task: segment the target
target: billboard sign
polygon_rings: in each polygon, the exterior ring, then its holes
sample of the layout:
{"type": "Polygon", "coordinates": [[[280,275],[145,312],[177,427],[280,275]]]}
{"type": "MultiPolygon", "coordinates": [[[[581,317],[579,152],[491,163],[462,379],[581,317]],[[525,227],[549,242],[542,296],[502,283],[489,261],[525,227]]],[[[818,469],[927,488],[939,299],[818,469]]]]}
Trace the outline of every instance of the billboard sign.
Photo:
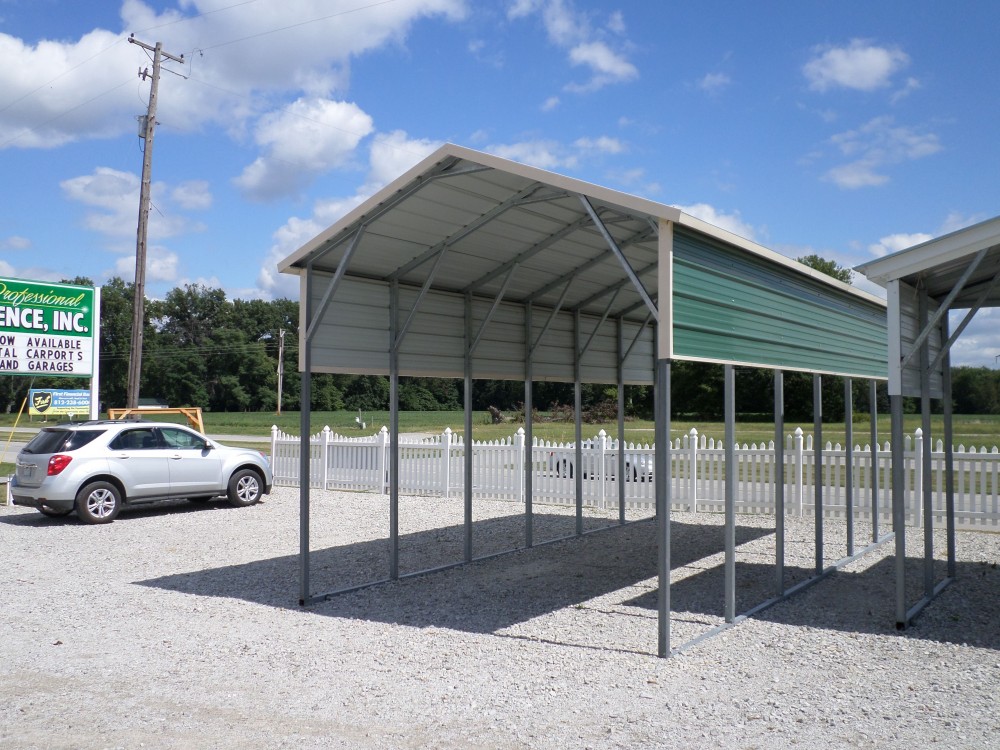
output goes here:
{"type": "Polygon", "coordinates": [[[99,321],[96,317],[95,288],[6,278],[0,278],[0,374],[10,374],[65,377],[90,377],[94,375],[94,338],[98,330],[99,321]]]}
{"type": "Polygon", "coordinates": [[[90,415],[91,395],[89,390],[83,389],[64,390],[60,389],[30,389],[28,401],[30,415],[47,416],[53,415],[60,416],[81,416],[90,415]]]}

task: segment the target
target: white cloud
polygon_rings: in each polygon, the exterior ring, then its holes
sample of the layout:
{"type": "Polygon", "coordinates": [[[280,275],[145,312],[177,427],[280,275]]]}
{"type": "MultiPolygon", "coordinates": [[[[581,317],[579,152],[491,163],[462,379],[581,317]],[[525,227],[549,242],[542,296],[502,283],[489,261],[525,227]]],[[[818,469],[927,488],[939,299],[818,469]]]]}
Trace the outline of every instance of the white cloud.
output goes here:
{"type": "MultiPolygon", "coordinates": [[[[114,273],[133,280],[135,269],[135,242],[138,220],[139,178],[136,174],[99,166],[90,174],[64,180],[59,184],[69,201],[89,207],[82,219],[84,227],[104,238],[107,249],[118,255],[114,263],[114,273]]],[[[169,282],[177,278],[179,259],[176,253],[159,244],[165,239],[204,230],[204,225],[187,217],[181,210],[202,210],[211,204],[211,195],[205,181],[189,181],[174,187],[155,181],[151,187],[151,205],[147,235],[147,280],[169,282]]]]}
{"type": "Polygon", "coordinates": [[[190,210],[205,210],[211,207],[213,199],[208,182],[203,180],[192,180],[180,184],[170,191],[171,200],[182,208],[190,210]]]}
{"type": "Polygon", "coordinates": [[[585,137],[577,139],[573,144],[581,152],[586,153],[590,152],[612,154],[618,154],[623,153],[626,149],[625,145],[618,139],[606,136],[601,136],[594,138],[585,137]]]}
{"type": "Polygon", "coordinates": [[[603,42],[595,41],[577,45],[570,50],[569,58],[572,65],[589,67],[593,74],[588,82],[581,84],[568,84],[567,90],[577,92],[595,91],[610,84],[628,81],[638,77],[638,69],[620,54],[613,51],[603,42]]]}
{"type": "Polygon", "coordinates": [[[176,128],[196,130],[210,123],[238,134],[246,121],[273,107],[275,97],[304,94],[310,98],[325,98],[348,85],[351,58],[389,44],[400,44],[414,23],[429,16],[456,22],[466,14],[466,0],[408,0],[342,9],[326,0],[286,0],[282,2],[232,3],[220,10],[217,0],[178,0],[178,6],[160,12],[141,0],[122,0],[120,28],[94,30],[74,40],[43,40],[31,45],[14,36],[0,33],[0,88],[6,108],[0,114],[0,147],[51,148],[71,141],[115,136],[135,130],[134,115],[144,108],[135,96],[147,97],[150,83],[136,79],[137,67],[151,67],[145,50],[126,42],[127,32],[151,28],[167,53],[184,56],[185,64],[165,63],[163,67],[185,73],[188,79],[164,74],[160,79],[158,119],[176,128]]]}
{"type": "Polygon", "coordinates": [[[754,227],[743,220],[738,210],[728,213],[724,213],[707,203],[699,203],[695,204],[674,206],[683,212],[707,222],[715,226],[750,240],[755,240],[757,232],[754,227]]]}
{"type": "Polygon", "coordinates": [[[0,239],[0,250],[5,250],[16,251],[29,249],[32,243],[29,239],[15,235],[12,235],[5,238],[0,239]]]}
{"type": "Polygon", "coordinates": [[[395,131],[372,139],[369,154],[369,172],[365,181],[352,196],[319,201],[314,205],[312,214],[309,218],[292,217],[272,235],[273,242],[265,257],[258,275],[256,296],[266,299],[285,297],[297,298],[299,293],[298,277],[278,273],[277,264],[308,241],[340,219],[385,185],[398,177],[440,146],[439,142],[422,139],[411,139],[402,131],[395,131]]]}
{"type": "Polygon", "coordinates": [[[897,252],[933,239],[932,235],[924,233],[898,233],[881,237],[877,243],[870,244],[868,247],[869,252],[876,257],[882,257],[889,254],[897,252]]]}
{"type": "Polygon", "coordinates": [[[901,88],[894,92],[890,98],[890,103],[895,104],[902,100],[921,87],[921,85],[918,79],[910,77],[901,88]]]}
{"type": "Polygon", "coordinates": [[[594,25],[589,14],[577,10],[571,0],[517,0],[508,8],[507,19],[516,20],[539,14],[549,39],[556,47],[566,50],[570,65],[587,68],[591,75],[586,81],[567,84],[565,90],[576,93],[585,93],[595,91],[609,85],[626,82],[638,78],[639,72],[635,65],[628,60],[626,54],[628,43],[620,39],[626,30],[624,18],[620,11],[611,12],[604,25],[594,25]],[[616,50],[611,47],[611,40],[616,40],[616,50]]]}
{"type": "Polygon", "coordinates": [[[578,164],[578,159],[575,154],[567,153],[565,148],[555,140],[537,140],[520,142],[509,144],[497,144],[489,146],[486,150],[499,156],[543,169],[552,170],[558,168],[575,168],[578,164]]]}
{"type": "Polygon", "coordinates": [[[709,73],[702,77],[697,84],[698,88],[710,94],[714,94],[719,92],[728,87],[731,83],[731,78],[727,75],[723,73],[709,73]]]}
{"type": "MultiPolygon", "coordinates": [[[[138,212],[140,181],[135,173],[121,171],[105,167],[98,167],[90,174],[68,179],[60,183],[65,196],[70,200],[94,208],[84,215],[83,223],[86,228],[109,238],[135,237],[138,221],[138,212]]],[[[151,209],[149,214],[148,233],[150,242],[202,229],[201,225],[174,211],[169,188],[163,182],[154,182],[151,187],[151,209]]]]}
{"type": "Polygon", "coordinates": [[[932,155],[942,149],[938,136],[932,133],[922,133],[912,128],[896,125],[892,118],[883,116],[873,119],[859,128],[835,135],[829,140],[843,156],[851,158],[849,163],[832,168],[826,173],[825,178],[842,188],[851,189],[885,184],[890,178],[882,172],[886,167],[932,155]]]}
{"type": "Polygon", "coordinates": [[[543,103],[541,107],[542,111],[545,112],[553,111],[559,106],[560,102],[560,98],[557,96],[550,96],[543,103]]]}
{"type": "Polygon", "coordinates": [[[372,118],[355,104],[324,99],[300,99],[281,111],[266,115],[256,124],[255,140],[266,152],[248,167],[234,182],[249,197],[260,200],[270,199],[296,192],[318,175],[345,164],[349,160],[360,141],[373,131],[372,118]]]}
{"type": "Polygon", "coordinates": [[[910,63],[910,57],[897,47],[881,47],[860,39],[854,39],[845,47],[821,46],[814,49],[814,56],[803,66],[803,72],[809,82],[809,88],[821,92],[834,88],[845,88],[862,91],[872,91],[890,86],[893,75],[910,63]]]}
{"type": "Polygon", "coordinates": [[[410,139],[404,131],[397,130],[373,140],[370,152],[370,172],[367,184],[370,194],[400,176],[443,144],[439,141],[426,139],[410,139]]]}
{"type": "MultiPolygon", "coordinates": [[[[145,276],[146,282],[151,283],[159,282],[166,283],[175,282],[178,277],[179,258],[176,253],[157,246],[152,246],[147,249],[145,276]]],[[[135,281],[135,256],[122,255],[115,262],[115,274],[127,281],[135,281]]]]}

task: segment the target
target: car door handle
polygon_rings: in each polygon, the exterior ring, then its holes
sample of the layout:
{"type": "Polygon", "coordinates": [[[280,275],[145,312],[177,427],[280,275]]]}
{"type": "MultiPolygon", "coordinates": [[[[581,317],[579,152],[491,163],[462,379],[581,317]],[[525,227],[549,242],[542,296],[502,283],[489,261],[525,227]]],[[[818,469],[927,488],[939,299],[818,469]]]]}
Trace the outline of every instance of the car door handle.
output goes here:
{"type": "Polygon", "coordinates": [[[183,458],[184,457],[180,454],[175,454],[169,457],[173,460],[179,460],[183,458]]]}

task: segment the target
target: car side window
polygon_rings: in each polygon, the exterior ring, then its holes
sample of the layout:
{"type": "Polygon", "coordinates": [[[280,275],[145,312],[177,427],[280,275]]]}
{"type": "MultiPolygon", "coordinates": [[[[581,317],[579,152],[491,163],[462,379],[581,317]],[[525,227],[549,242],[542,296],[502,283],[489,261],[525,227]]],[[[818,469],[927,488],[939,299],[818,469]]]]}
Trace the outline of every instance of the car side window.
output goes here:
{"type": "Polygon", "coordinates": [[[159,447],[154,431],[150,427],[123,431],[117,438],[111,442],[110,447],[114,450],[147,450],[154,449],[159,447]]]}
{"type": "Polygon", "coordinates": [[[166,445],[171,448],[186,449],[203,450],[205,446],[205,442],[204,438],[182,429],[178,428],[161,428],[161,434],[166,445]]]}

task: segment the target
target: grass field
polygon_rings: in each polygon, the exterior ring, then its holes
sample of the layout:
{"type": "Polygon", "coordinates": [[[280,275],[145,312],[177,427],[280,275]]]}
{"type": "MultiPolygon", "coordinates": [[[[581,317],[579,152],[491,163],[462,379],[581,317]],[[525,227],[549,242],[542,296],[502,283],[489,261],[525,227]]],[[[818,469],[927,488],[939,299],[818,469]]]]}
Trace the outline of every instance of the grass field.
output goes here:
{"type": "MultiPolygon", "coordinates": [[[[207,412],[203,414],[207,433],[219,435],[229,434],[255,436],[269,440],[272,424],[287,433],[298,435],[300,427],[299,412],[267,413],[219,413],[207,412]]],[[[328,425],[332,431],[351,436],[374,434],[390,421],[388,411],[363,413],[362,418],[367,427],[363,430],[356,424],[357,411],[313,412],[310,418],[310,431],[315,434],[328,425]]],[[[1000,445],[1000,415],[955,415],[954,420],[954,444],[986,446],[1000,445]]],[[[464,417],[461,411],[400,412],[400,432],[440,434],[448,426],[457,434],[464,432],[464,417]]],[[[513,435],[524,423],[512,417],[502,424],[492,424],[488,412],[474,412],[473,417],[473,436],[475,440],[497,440],[513,435]]],[[[541,439],[568,442],[574,439],[573,422],[550,422],[544,414],[533,426],[535,436],[541,439]]],[[[736,421],[736,438],[739,443],[758,443],[774,439],[773,423],[736,421]]],[[[722,422],[696,422],[673,419],[670,436],[675,439],[695,428],[699,433],[720,440],[725,436],[722,422]]],[[[653,442],[654,423],[648,420],[628,420],[625,424],[626,442],[653,442]]],[[[823,441],[844,443],[845,423],[823,423],[823,441]]],[[[863,445],[869,441],[870,425],[867,414],[854,420],[854,441],[863,445]]],[[[616,422],[598,424],[583,424],[584,439],[596,436],[602,428],[612,437],[618,436],[616,422]]],[[[16,415],[0,415],[0,436],[5,443],[11,435],[16,415]]],[[[883,415],[878,421],[879,442],[889,440],[889,415],[883,415]]],[[[911,435],[921,422],[919,414],[907,414],[904,421],[905,432],[911,435]]],[[[813,432],[812,421],[803,423],[787,422],[785,432],[790,433],[800,426],[806,434],[813,432]]],[[[942,436],[942,417],[936,414],[932,419],[932,434],[936,439],[942,436]]],[[[53,423],[21,419],[17,428],[37,428],[53,423]]],[[[16,429],[13,440],[30,439],[30,431],[16,429]]],[[[182,422],[184,417],[165,414],[161,419],[182,422]]]]}

